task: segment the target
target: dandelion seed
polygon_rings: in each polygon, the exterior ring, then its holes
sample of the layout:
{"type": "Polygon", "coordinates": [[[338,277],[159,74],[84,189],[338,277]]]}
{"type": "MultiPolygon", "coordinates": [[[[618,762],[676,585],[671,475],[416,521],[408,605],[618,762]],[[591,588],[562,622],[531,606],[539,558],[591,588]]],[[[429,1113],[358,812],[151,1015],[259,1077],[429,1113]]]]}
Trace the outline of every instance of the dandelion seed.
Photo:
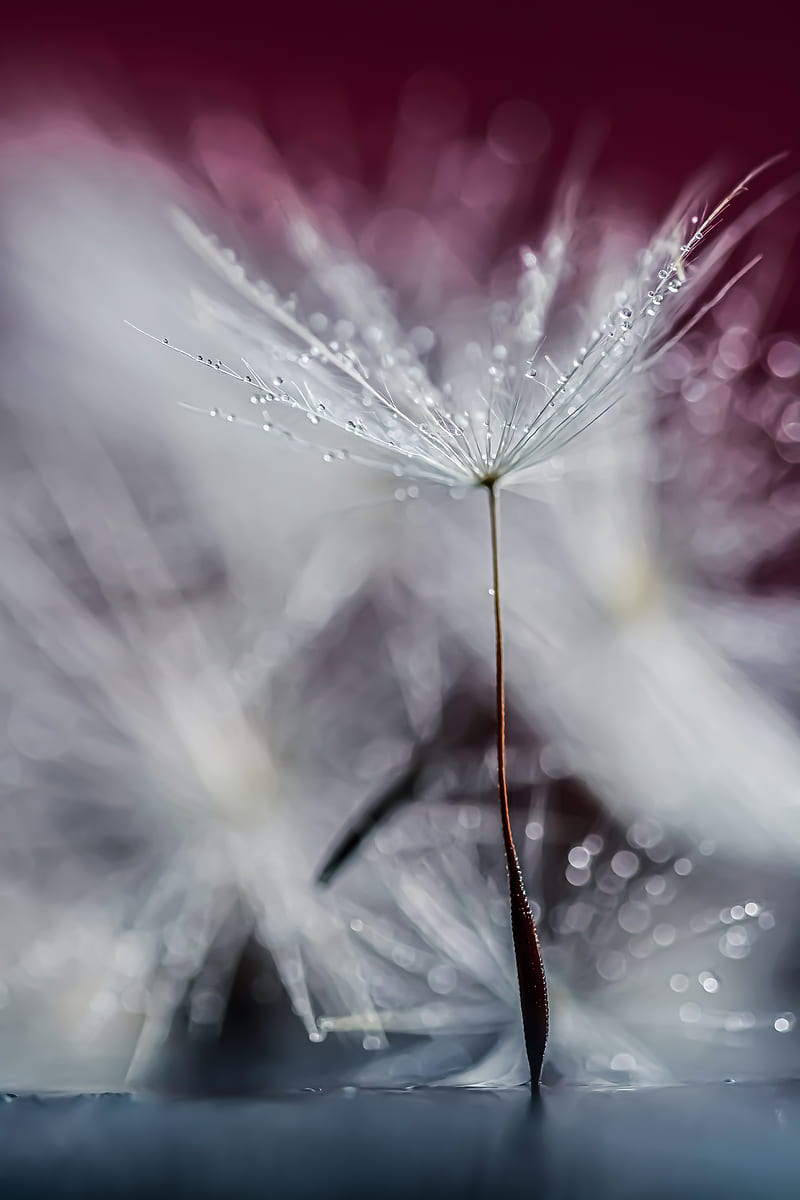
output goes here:
{"type": "MultiPolygon", "coordinates": [[[[236,258],[184,218],[179,219],[186,238],[253,309],[264,325],[246,319],[244,326],[261,353],[285,364],[291,382],[276,374],[272,404],[303,412],[310,422],[359,442],[351,461],[411,477],[416,484],[429,482],[453,488],[484,487],[489,504],[495,646],[498,785],[522,1016],[532,1085],[539,1082],[549,1023],[546,981],[535,923],[527,898],[510,822],[505,767],[505,704],[498,526],[499,490],[525,482],[562,452],[619,401],[632,377],[645,369],[695,321],[689,311],[694,254],[731,203],[758,172],[753,172],[731,191],[687,237],[687,218],[658,235],[606,314],[560,367],[549,353],[541,354],[549,311],[564,263],[568,238],[552,235],[540,256],[524,251],[517,296],[486,349],[470,341],[450,357],[447,377],[431,378],[412,339],[401,331],[381,289],[363,265],[336,261],[315,236],[301,240],[321,288],[335,303],[348,327],[335,342],[326,343],[315,329],[321,322],[302,323],[295,296],[281,302],[267,286],[251,282],[236,258]],[[456,419],[448,401],[451,395],[464,395],[465,406],[456,419]],[[540,356],[546,369],[537,374],[532,365],[540,356]]],[[[244,372],[219,361],[205,360],[224,377],[268,391],[263,379],[248,360],[244,372]]],[[[722,238],[704,257],[694,279],[707,281],[732,247],[722,238]]],[[[243,322],[217,308],[220,318],[235,328],[243,322]]],[[[293,443],[310,444],[287,429],[293,443]]],[[[396,499],[406,499],[408,490],[399,487],[396,499]]]]}

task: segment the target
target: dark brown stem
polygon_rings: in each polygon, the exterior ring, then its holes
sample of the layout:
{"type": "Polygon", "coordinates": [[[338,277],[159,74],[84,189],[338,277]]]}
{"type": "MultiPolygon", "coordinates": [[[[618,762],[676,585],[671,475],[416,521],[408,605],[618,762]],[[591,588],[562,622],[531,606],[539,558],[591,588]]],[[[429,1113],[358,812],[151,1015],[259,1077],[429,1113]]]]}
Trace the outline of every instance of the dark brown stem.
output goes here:
{"type": "Polygon", "coordinates": [[[498,782],[501,820],[508,875],[512,931],[525,1044],[531,1075],[531,1085],[538,1088],[549,1025],[549,1012],[546,979],[536,927],[527,897],[511,828],[505,761],[505,696],[499,568],[497,496],[494,481],[486,483],[489,498],[492,556],[496,659],[496,709],[498,782]]]}

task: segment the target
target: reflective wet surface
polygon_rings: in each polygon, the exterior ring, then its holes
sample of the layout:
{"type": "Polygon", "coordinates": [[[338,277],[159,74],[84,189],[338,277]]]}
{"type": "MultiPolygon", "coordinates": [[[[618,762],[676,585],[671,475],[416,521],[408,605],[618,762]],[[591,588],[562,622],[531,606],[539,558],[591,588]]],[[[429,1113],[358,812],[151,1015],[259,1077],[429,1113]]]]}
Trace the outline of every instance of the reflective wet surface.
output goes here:
{"type": "Polygon", "coordinates": [[[0,1108],[0,1194],[4,1197],[287,1197],[505,1197],[612,1198],[797,1196],[800,1179],[800,1082],[632,1090],[545,1089],[536,1102],[523,1090],[499,1092],[422,1089],[404,1092],[342,1091],[245,1099],[173,1099],[123,1096],[8,1096],[0,1108]]]}

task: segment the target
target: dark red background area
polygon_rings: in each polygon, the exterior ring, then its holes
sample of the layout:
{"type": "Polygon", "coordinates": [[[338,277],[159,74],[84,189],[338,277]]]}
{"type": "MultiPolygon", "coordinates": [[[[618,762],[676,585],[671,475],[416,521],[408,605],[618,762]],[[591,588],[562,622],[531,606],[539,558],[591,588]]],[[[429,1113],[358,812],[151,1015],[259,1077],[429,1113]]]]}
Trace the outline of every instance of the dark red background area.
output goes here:
{"type": "MultiPolygon", "coordinates": [[[[365,162],[388,141],[403,84],[419,70],[440,70],[457,79],[468,95],[467,123],[480,133],[491,110],[504,100],[523,98],[538,103],[550,120],[553,137],[545,169],[555,178],[567,153],[586,132],[597,148],[594,181],[662,209],[694,173],[710,164],[718,168],[725,183],[777,151],[790,151],[785,175],[800,173],[800,71],[796,23],[790,3],[700,4],[614,0],[600,3],[421,0],[326,0],[230,0],[207,4],[101,3],[95,0],[59,5],[15,2],[4,24],[0,49],[0,104],[8,113],[29,99],[51,101],[75,85],[111,98],[168,143],[180,146],[192,114],[204,106],[233,103],[262,115],[273,136],[335,141],[350,122],[365,162]],[[327,131],[323,114],[333,114],[327,131]]],[[[785,278],[782,323],[799,324],[800,289],[785,278]]],[[[782,218],[788,256],[800,225],[800,204],[782,218]]]]}
{"type": "Polygon", "coordinates": [[[491,107],[504,99],[527,96],[545,108],[559,137],[567,138],[583,118],[598,117],[608,125],[602,167],[637,171],[658,192],[664,184],[670,194],[689,173],[719,154],[741,166],[782,149],[796,149],[800,100],[797,32],[791,4],[759,3],[716,5],[620,0],[594,4],[533,0],[529,3],[429,1],[291,0],[217,0],[216,4],[90,3],[26,5],[15,0],[4,21],[2,54],[6,67],[31,88],[47,88],[47,80],[67,71],[110,85],[168,132],[179,132],[182,111],[195,99],[242,99],[268,110],[280,94],[337,89],[343,92],[361,122],[391,111],[405,78],[423,68],[441,68],[455,75],[469,90],[472,122],[478,127],[491,107]]]}

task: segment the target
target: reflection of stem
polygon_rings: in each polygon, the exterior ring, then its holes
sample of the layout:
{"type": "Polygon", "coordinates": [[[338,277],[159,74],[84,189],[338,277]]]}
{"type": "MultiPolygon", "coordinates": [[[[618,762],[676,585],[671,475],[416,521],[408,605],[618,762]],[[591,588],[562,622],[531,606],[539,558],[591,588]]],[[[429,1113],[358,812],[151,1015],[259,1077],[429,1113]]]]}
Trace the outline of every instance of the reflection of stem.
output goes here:
{"type": "Polygon", "coordinates": [[[505,763],[505,698],[499,569],[497,500],[494,480],[486,482],[489,499],[491,535],[496,653],[496,705],[498,782],[502,828],[508,875],[512,931],[525,1044],[531,1075],[531,1083],[535,1088],[539,1084],[543,1057],[548,1034],[549,1016],[546,980],[536,927],[526,894],[511,827],[505,763]]]}

